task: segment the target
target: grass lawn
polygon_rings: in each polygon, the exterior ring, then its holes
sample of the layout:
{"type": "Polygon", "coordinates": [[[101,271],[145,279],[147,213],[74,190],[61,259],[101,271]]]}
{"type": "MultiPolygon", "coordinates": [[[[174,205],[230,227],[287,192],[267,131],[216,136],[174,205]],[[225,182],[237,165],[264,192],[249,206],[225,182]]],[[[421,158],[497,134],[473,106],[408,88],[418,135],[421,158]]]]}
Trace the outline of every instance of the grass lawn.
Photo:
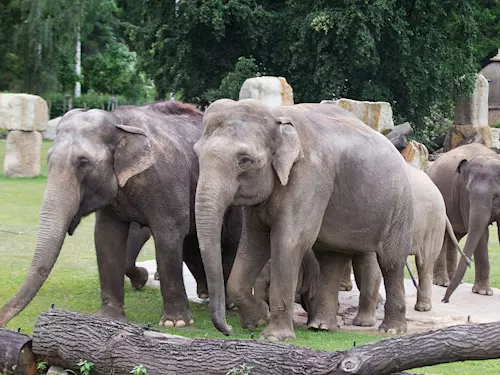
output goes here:
{"type": "MultiPolygon", "coordinates": [[[[46,156],[50,143],[44,141],[42,153],[42,176],[32,179],[10,179],[3,176],[3,162],[5,150],[5,140],[0,140],[0,165],[2,169],[0,176],[0,306],[7,302],[14,294],[24,278],[31,261],[36,242],[36,238],[39,215],[47,175],[46,156]]],[[[99,284],[93,238],[94,214],[84,219],[73,235],[67,237],[58,260],[46,283],[28,307],[7,325],[12,329],[21,328],[22,332],[31,334],[38,315],[53,304],[58,307],[80,312],[93,313],[100,308],[99,284]]],[[[351,347],[355,340],[357,345],[387,337],[379,334],[309,332],[302,328],[297,328],[295,344],[312,348],[333,351],[351,347]]],[[[144,325],[148,323],[156,324],[160,318],[162,310],[160,291],[151,287],[135,293],[126,281],[126,313],[130,321],[144,325]]],[[[492,361],[474,361],[430,367],[419,370],[423,373],[446,374],[492,375],[500,373],[500,360],[492,361]]],[[[161,330],[192,337],[207,337],[224,338],[215,329],[210,321],[207,305],[191,304],[196,321],[193,326],[177,329],[161,327],[161,330]]],[[[491,276],[492,286],[500,287],[500,252],[496,234],[492,233],[490,241],[491,276]]],[[[228,319],[234,330],[236,338],[250,338],[250,332],[239,327],[238,317],[231,315],[228,319]]],[[[154,259],[153,242],[149,240],[140,256],[140,260],[154,259]]],[[[466,282],[473,281],[473,269],[467,271],[466,282]]]]}

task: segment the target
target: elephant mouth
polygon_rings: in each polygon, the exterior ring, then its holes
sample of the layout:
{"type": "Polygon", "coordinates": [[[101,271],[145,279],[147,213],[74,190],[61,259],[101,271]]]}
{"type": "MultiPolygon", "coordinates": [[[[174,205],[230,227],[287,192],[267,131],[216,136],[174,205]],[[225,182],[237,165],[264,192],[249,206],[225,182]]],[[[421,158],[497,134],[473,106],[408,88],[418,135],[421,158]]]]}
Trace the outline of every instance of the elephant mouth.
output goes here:
{"type": "Polygon", "coordinates": [[[82,218],[80,215],[76,215],[72,220],[70,224],[68,229],[68,233],[70,236],[73,235],[74,232],[81,221],[81,217],[82,218]]]}

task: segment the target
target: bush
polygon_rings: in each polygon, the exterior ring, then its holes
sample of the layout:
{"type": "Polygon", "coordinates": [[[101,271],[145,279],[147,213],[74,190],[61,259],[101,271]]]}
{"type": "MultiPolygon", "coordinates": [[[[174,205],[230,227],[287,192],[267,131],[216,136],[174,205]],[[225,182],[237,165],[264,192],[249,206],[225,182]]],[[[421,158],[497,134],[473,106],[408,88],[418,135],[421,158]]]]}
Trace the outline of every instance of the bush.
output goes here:
{"type": "MultiPolygon", "coordinates": [[[[109,101],[112,95],[106,94],[101,95],[95,92],[91,92],[76,98],[72,98],[72,104],[73,108],[94,108],[107,110],[109,105],[109,101]]],[[[65,94],[61,93],[52,93],[44,97],[49,106],[50,118],[55,118],[63,115],[67,110],[67,103],[65,103],[65,94]]],[[[117,100],[117,105],[136,104],[122,96],[114,96],[117,100]]]]}

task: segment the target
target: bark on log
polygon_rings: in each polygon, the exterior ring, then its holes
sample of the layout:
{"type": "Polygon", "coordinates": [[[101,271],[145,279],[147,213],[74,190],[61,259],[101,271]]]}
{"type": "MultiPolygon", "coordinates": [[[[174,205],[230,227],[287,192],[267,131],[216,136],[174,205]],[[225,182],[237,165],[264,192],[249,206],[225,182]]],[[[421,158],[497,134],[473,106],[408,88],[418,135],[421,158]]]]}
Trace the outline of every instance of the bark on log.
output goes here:
{"type": "Polygon", "coordinates": [[[164,334],[114,320],[56,309],[50,309],[41,314],[35,326],[33,338],[33,349],[36,354],[64,367],[75,369],[75,364],[82,358],[97,364],[95,374],[127,374],[136,365],[141,364],[147,368],[149,374],[224,374],[244,363],[253,367],[251,374],[326,374],[337,375],[344,374],[377,375],[391,374],[413,368],[457,361],[500,358],[500,322],[491,323],[459,325],[406,336],[391,338],[333,353],[308,349],[280,343],[274,343],[257,340],[193,339],[164,334]]]}
{"type": "Polygon", "coordinates": [[[33,375],[37,373],[36,364],[36,358],[32,350],[32,342],[31,338],[23,334],[3,329],[0,329],[0,372],[8,374],[18,374],[33,375]]]}

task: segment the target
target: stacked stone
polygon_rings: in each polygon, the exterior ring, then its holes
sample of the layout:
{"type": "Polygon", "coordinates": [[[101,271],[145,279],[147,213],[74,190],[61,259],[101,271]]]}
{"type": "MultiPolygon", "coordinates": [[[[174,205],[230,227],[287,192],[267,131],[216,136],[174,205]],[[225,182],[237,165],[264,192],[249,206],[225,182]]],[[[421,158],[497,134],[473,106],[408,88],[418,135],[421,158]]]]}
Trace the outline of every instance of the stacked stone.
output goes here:
{"type": "Polygon", "coordinates": [[[262,77],[247,78],[240,89],[239,98],[240,100],[250,98],[260,100],[269,106],[290,105],[294,104],[292,88],[284,77],[266,76],[260,76],[262,77]]]}
{"type": "Polygon", "coordinates": [[[49,119],[47,103],[41,97],[27,94],[10,94],[2,93],[0,96],[0,129],[5,129],[9,130],[6,142],[6,151],[4,163],[4,175],[8,177],[34,177],[40,175],[40,157],[42,141],[42,136],[41,132],[45,130],[49,119]]]}
{"type": "Polygon", "coordinates": [[[454,115],[454,125],[450,128],[444,143],[444,152],[448,151],[466,143],[477,142],[482,143],[491,148],[492,146],[492,133],[488,121],[488,99],[489,89],[488,82],[483,75],[477,73],[475,87],[472,96],[468,97],[461,97],[456,100],[454,115]]]}

